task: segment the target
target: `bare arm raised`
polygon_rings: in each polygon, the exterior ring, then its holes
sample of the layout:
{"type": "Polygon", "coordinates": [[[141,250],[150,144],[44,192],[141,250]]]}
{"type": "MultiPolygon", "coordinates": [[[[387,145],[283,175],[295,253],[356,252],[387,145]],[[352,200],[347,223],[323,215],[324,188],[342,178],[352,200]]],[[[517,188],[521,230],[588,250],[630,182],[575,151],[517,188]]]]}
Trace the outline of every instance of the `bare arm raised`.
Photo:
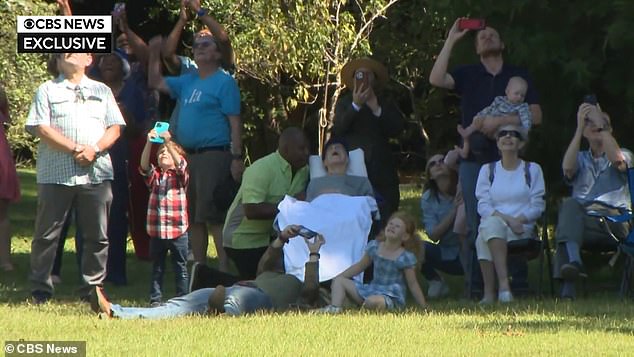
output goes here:
{"type": "Polygon", "coordinates": [[[430,73],[429,82],[434,86],[447,89],[454,89],[455,85],[454,78],[447,72],[449,59],[453,48],[456,42],[462,38],[469,31],[468,29],[458,30],[459,17],[454,23],[449,31],[447,38],[434,64],[430,73]]]}

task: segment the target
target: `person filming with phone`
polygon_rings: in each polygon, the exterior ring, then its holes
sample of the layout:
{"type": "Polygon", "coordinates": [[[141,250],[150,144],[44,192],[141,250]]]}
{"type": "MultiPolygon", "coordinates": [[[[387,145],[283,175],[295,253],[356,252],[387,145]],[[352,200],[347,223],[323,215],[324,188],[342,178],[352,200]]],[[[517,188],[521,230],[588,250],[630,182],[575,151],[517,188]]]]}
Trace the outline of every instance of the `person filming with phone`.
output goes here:
{"type": "Polygon", "coordinates": [[[380,91],[386,86],[389,80],[387,69],[378,61],[368,58],[359,58],[349,62],[341,70],[341,81],[352,92],[341,97],[336,106],[334,121],[332,129],[333,135],[346,140],[351,151],[358,148],[363,148],[369,180],[374,190],[382,219],[382,225],[386,223],[387,218],[398,209],[400,200],[399,183],[397,168],[389,142],[389,138],[396,137],[400,134],[404,126],[404,121],[401,113],[394,103],[385,98],[380,91]]]}
{"type": "MultiPolygon", "coordinates": [[[[618,215],[631,208],[627,183],[627,168],[632,166],[632,154],[629,150],[621,148],[612,134],[613,130],[608,114],[602,111],[594,96],[589,95],[578,108],[576,130],[563,158],[562,167],[565,182],[572,187],[572,196],[564,200],[559,209],[558,223],[556,231],[556,261],[554,276],[563,280],[561,297],[571,299],[576,298],[575,281],[579,276],[586,276],[579,250],[585,246],[611,246],[615,248],[618,243],[611,238],[598,217],[587,214],[590,210],[603,215],[618,215]],[[589,150],[580,150],[582,138],[586,139],[589,145],[589,150]]],[[[612,232],[619,238],[624,238],[629,230],[629,222],[622,223],[608,223],[612,232]]]]}
{"type": "MultiPolygon", "coordinates": [[[[471,125],[478,112],[490,105],[497,96],[504,96],[508,82],[513,77],[522,77],[528,84],[524,101],[529,105],[533,125],[540,125],[542,116],[541,108],[538,102],[538,96],[527,71],[522,68],[506,64],[503,57],[505,45],[496,29],[486,25],[484,19],[473,19],[459,18],[453,24],[449,31],[445,42],[434,64],[429,77],[430,85],[455,91],[461,98],[460,104],[461,112],[460,123],[464,129],[471,125]],[[450,72],[447,67],[455,44],[470,32],[475,32],[475,50],[480,59],[479,63],[459,66],[450,72]]],[[[480,129],[469,136],[469,155],[461,161],[459,168],[459,178],[466,210],[467,228],[466,244],[473,244],[478,232],[478,218],[475,190],[478,174],[483,163],[499,160],[499,154],[496,141],[491,138],[502,125],[521,125],[520,116],[516,113],[510,113],[505,115],[486,117],[480,129]]],[[[514,276],[514,283],[519,281],[524,285],[526,278],[514,276]]],[[[525,273],[526,269],[525,263],[521,270],[525,273]]]]}

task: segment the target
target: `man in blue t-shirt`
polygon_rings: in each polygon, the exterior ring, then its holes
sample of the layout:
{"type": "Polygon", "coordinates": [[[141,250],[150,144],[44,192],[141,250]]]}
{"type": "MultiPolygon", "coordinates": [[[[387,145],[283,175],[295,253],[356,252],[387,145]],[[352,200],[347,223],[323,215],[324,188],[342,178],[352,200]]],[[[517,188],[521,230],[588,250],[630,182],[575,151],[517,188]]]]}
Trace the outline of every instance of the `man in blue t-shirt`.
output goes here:
{"type": "MultiPolygon", "coordinates": [[[[448,73],[448,64],[454,45],[470,31],[469,29],[459,29],[459,18],[454,23],[430,73],[430,83],[435,86],[455,91],[461,98],[461,125],[465,127],[469,126],[478,112],[489,105],[496,97],[505,95],[505,89],[509,79],[515,75],[527,80],[528,88],[525,100],[531,110],[533,125],[541,124],[542,114],[536,91],[525,69],[505,64],[503,58],[504,44],[495,28],[486,27],[476,33],[475,48],[480,60],[477,64],[460,66],[448,73]]],[[[499,159],[498,149],[494,140],[490,139],[500,126],[511,124],[520,124],[520,118],[516,113],[502,116],[488,117],[481,131],[473,133],[469,138],[470,150],[468,157],[460,163],[459,178],[466,210],[467,226],[467,242],[474,242],[478,226],[477,201],[475,197],[475,188],[481,164],[499,159]]]]}
{"type": "Polygon", "coordinates": [[[238,183],[244,168],[242,157],[242,123],[240,117],[240,93],[236,81],[225,71],[221,68],[222,55],[215,37],[206,29],[194,35],[193,54],[198,70],[175,77],[162,77],[160,69],[161,38],[153,38],[150,43],[149,85],[170,95],[180,103],[178,125],[173,131],[180,145],[184,147],[188,155],[190,174],[189,192],[190,234],[194,259],[199,262],[204,262],[207,256],[208,236],[207,223],[215,240],[222,239],[222,227],[225,213],[216,207],[213,197],[214,191],[230,174],[238,183]]]}

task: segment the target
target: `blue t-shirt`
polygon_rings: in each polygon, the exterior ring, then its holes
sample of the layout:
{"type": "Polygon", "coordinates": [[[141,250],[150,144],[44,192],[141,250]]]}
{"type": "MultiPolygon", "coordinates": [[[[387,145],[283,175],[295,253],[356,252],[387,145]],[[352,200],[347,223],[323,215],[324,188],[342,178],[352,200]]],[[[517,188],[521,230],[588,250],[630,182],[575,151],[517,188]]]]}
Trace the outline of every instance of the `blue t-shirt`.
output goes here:
{"type": "MultiPolygon", "coordinates": [[[[497,96],[504,96],[506,87],[510,78],[516,76],[521,77],[527,81],[528,87],[525,102],[529,104],[538,104],[538,95],[526,70],[522,68],[504,64],[500,73],[493,75],[489,73],[481,62],[475,64],[460,66],[450,73],[455,83],[454,91],[461,96],[461,123],[463,127],[469,126],[478,112],[490,105],[497,96]]],[[[499,159],[498,149],[494,140],[488,138],[477,130],[469,138],[470,146],[469,161],[488,162],[494,161],[499,159]]]]}
{"type": "Polygon", "coordinates": [[[236,81],[224,70],[218,69],[215,73],[203,79],[196,73],[189,73],[176,77],[169,77],[165,79],[173,98],[178,100],[180,105],[178,123],[176,134],[180,143],[184,148],[193,149],[214,146],[228,145],[231,141],[230,134],[230,125],[227,117],[240,115],[240,93],[236,81]]]}

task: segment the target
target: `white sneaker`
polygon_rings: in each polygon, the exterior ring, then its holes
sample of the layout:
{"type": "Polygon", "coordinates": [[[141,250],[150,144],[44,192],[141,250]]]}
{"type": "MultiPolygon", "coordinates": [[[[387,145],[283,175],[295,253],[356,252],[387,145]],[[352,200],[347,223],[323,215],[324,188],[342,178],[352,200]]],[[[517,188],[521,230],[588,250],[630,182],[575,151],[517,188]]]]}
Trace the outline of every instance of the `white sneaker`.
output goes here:
{"type": "Polygon", "coordinates": [[[342,312],[342,309],[343,308],[332,305],[328,305],[324,307],[316,310],[316,312],[324,314],[338,314],[342,312]]]}
{"type": "Polygon", "coordinates": [[[429,281],[429,286],[427,296],[431,299],[433,299],[446,296],[449,294],[449,286],[442,280],[433,280],[429,281]]]}
{"type": "Polygon", "coordinates": [[[513,301],[513,296],[511,292],[509,291],[499,291],[498,296],[498,301],[501,303],[509,303],[513,301]]]}

